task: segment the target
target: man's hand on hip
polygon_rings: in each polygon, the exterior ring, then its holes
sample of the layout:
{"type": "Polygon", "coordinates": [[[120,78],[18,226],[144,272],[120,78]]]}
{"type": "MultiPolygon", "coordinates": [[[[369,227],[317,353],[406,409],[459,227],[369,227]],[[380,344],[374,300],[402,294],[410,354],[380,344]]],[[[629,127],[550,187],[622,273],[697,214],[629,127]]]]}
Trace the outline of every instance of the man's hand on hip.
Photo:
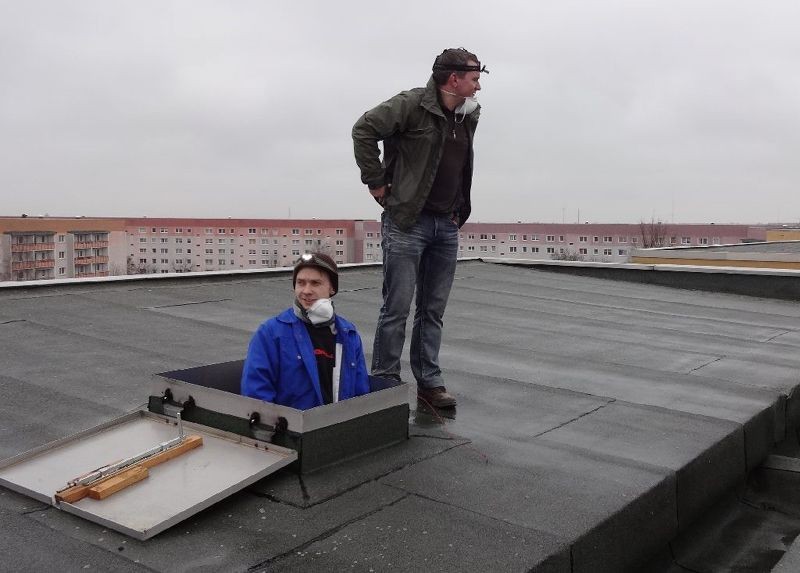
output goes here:
{"type": "Polygon", "coordinates": [[[370,193],[381,206],[384,206],[388,193],[387,187],[386,185],[373,189],[369,189],[370,193]]]}

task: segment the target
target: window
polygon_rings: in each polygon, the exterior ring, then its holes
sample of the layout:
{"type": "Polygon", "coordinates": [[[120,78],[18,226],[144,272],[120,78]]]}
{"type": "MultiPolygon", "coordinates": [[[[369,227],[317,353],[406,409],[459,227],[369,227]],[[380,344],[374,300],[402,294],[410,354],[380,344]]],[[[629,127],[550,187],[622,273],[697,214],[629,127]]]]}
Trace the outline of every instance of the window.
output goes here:
{"type": "Polygon", "coordinates": [[[336,246],[343,246],[343,240],[336,240],[335,242],[336,246]]]}
{"type": "Polygon", "coordinates": [[[291,230],[291,234],[294,235],[299,235],[300,233],[299,228],[294,228],[291,230]]]}
{"type": "Polygon", "coordinates": [[[225,266],[226,264],[226,260],[224,259],[218,259],[218,265],[221,266],[225,266]]]}
{"type": "Polygon", "coordinates": [[[593,253],[594,255],[598,255],[599,253],[599,249],[595,248],[594,250],[593,248],[593,253]]]}
{"type": "Polygon", "coordinates": [[[58,272],[59,275],[64,275],[65,273],[65,267],[59,267],[58,272]]]}
{"type": "Polygon", "coordinates": [[[187,248],[186,252],[189,254],[191,254],[192,251],[190,251],[192,250],[187,248]]]}
{"type": "Polygon", "coordinates": [[[204,259],[205,265],[209,266],[213,265],[213,259],[204,259]]]}
{"type": "Polygon", "coordinates": [[[527,246],[523,246],[522,248],[522,252],[524,253],[528,253],[527,252],[528,247],[527,246]]]}
{"type": "Polygon", "coordinates": [[[167,238],[161,238],[160,241],[162,243],[168,243],[169,239],[167,238]]]}
{"type": "Polygon", "coordinates": [[[205,228],[205,234],[213,234],[213,229],[211,228],[205,228]]]}
{"type": "MultiPolygon", "coordinates": [[[[256,255],[256,250],[254,249],[250,249],[248,252],[249,255],[256,255]]],[[[254,264],[256,263],[251,263],[254,264]]]]}
{"type": "Polygon", "coordinates": [[[206,244],[213,244],[213,238],[206,238],[205,241],[206,244]]]}
{"type": "Polygon", "coordinates": [[[539,253],[539,247],[531,247],[531,253],[539,253]]]}
{"type": "Polygon", "coordinates": [[[152,243],[155,243],[156,241],[156,237],[152,237],[151,240],[152,243]]]}
{"type": "Polygon", "coordinates": [[[226,242],[225,238],[219,238],[218,240],[218,244],[225,244],[226,242]]]}
{"type": "Polygon", "coordinates": [[[256,260],[254,259],[249,259],[248,262],[249,265],[254,265],[256,264],[256,260]]]}
{"type": "Polygon", "coordinates": [[[248,234],[256,234],[256,228],[248,228],[248,234]]]}
{"type": "Polygon", "coordinates": [[[491,237],[492,240],[496,240],[496,235],[494,234],[492,234],[491,237]]]}
{"type": "Polygon", "coordinates": [[[343,256],[344,254],[342,250],[337,250],[336,252],[336,256],[343,256]]]}
{"type": "Polygon", "coordinates": [[[221,247],[218,251],[219,254],[226,254],[226,249],[222,248],[221,247]]]}
{"type": "Polygon", "coordinates": [[[262,238],[260,242],[262,246],[263,245],[268,245],[269,243],[269,239],[265,238],[262,238]]]}
{"type": "Polygon", "coordinates": [[[209,248],[205,249],[205,254],[213,254],[214,250],[209,248]]]}
{"type": "Polygon", "coordinates": [[[584,243],[588,242],[588,236],[579,236],[579,242],[583,242],[584,243]]]}
{"type": "Polygon", "coordinates": [[[612,255],[613,250],[608,248],[603,250],[603,255],[612,255]]]}
{"type": "Polygon", "coordinates": [[[509,246],[509,252],[512,253],[516,253],[517,251],[517,247],[515,246],[509,246]]]}
{"type": "Polygon", "coordinates": [[[593,236],[593,241],[594,243],[598,243],[599,241],[599,237],[597,236],[593,236]]]}
{"type": "Polygon", "coordinates": [[[183,253],[183,249],[181,248],[176,248],[175,251],[176,254],[181,254],[183,253]]]}
{"type": "Polygon", "coordinates": [[[306,246],[313,246],[313,239],[307,239],[304,241],[306,246]]]}
{"type": "Polygon", "coordinates": [[[293,256],[299,256],[300,254],[300,253],[299,249],[292,249],[291,253],[292,253],[293,256]]]}
{"type": "Polygon", "coordinates": [[[564,237],[565,236],[561,235],[559,237],[559,242],[564,242],[564,237]]]}
{"type": "Polygon", "coordinates": [[[555,236],[553,235],[547,235],[546,238],[546,242],[555,242],[555,236]]]}
{"type": "Polygon", "coordinates": [[[146,228],[144,227],[139,227],[138,231],[140,234],[145,233],[146,233],[146,228]]]}
{"type": "Polygon", "coordinates": [[[162,254],[166,254],[170,251],[166,248],[161,248],[160,251],[162,254]]]}
{"type": "Polygon", "coordinates": [[[470,245],[467,247],[467,251],[473,252],[474,250],[475,252],[475,247],[474,245],[470,245]]]}
{"type": "Polygon", "coordinates": [[[175,262],[177,264],[181,264],[183,263],[183,259],[176,259],[175,262]]]}
{"type": "Polygon", "coordinates": [[[712,237],[712,243],[713,245],[717,245],[720,244],[720,238],[718,237],[712,237]]]}
{"type": "Polygon", "coordinates": [[[162,233],[166,233],[168,232],[167,228],[160,228],[160,232],[162,233]]]}
{"type": "Polygon", "coordinates": [[[248,240],[248,244],[255,245],[256,243],[256,239],[252,238],[248,240]]]}
{"type": "Polygon", "coordinates": [[[372,232],[367,232],[366,235],[367,238],[372,238],[374,237],[374,233],[372,232]]]}
{"type": "Polygon", "coordinates": [[[305,229],[304,232],[305,235],[313,235],[313,230],[311,229],[305,229]]]}
{"type": "Polygon", "coordinates": [[[702,245],[708,245],[709,243],[709,241],[707,237],[701,237],[699,240],[699,244],[702,245]]]}
{"type": "Polygon", "coordinates": [[[579,254],[583,255],[587,255],[588,253],[588,249],[586,248],[580,248],[579,250],[579,254]]]}
{"type": "Polygon", "coordinates": [[[165,258],[162,258],[161,261],[162,264],[168,264],[169,262],[169,260],[165,258]]]}
{"type": "Polygon", "coordinates": [[[681,241],[683,245],[690,245],[691,243],[691,237],[682,237],[682,239],[681,241]]]}
{"type": "Polygon", "coordinates": [[[534,241],[538,241],[539,239],[537,234],[533,234],[532,236],[531,234],[531,240],[534,241]]]}
{"type": "Polygon", "coordinates": [[[175,241],[176,243],[181,244],[183,243],[183,239],[181,238],[176,238],[175,241]]]}
{"type": "Polygon", "coordinates": [[[618,238],[618,242],[621,243],[627,243],[628,238],[625,236],[621,236],[619,237],[618,238]]]}
{"type": "Polygon", "coordinates": [[[292,245],[298,245],[300,244],[300,240],[298,239],[293,239],[292,241],[292,245]]]}
{"type": "Polygon", "coordinates": [[[631,243],[636,244],[638,243],[638,238],[636,237],[632,237],[631,239],[631,243]]]}
{"type": "Polygon", "coordinates": [[[145,243],[147,242],[147,238],[145,237],[141,237],[140,239],[139,237],[139,242],[141,243],[145,243]]]}
{"type": "Polygon", "coordinates": [[[624,249],[618,249],[618,255],[621,256],[625,256],[627,253],[628,252],[624,249]]]}
{"type": "Polygon", "coordinates": [[[485,245],[481,245],[480,247],[480,251],[482,252],[486,252],[488,251],[488,247],[485,245]]]}
{"type": "Polygon", "coordinates": [[[183,229],[181,228],[176,228],[175,231],[175,233],[182,233],[183,231],[183,229]]]}
{"type": "Polygon", "coordinates": [[[147,249],[145,248],[140,248],[139,251],[141,253],[146,253],[147,251],[147,249]]]}
{"type": "Polygon", "coordinates": [[[475,238],[475,234],[473,233],[469,233],[468,235],[468,239],[470,240],[474,240],[475,238]]]}
{"type": "Polygon", "coordinates": [[[553,247],[547,247],[546,250],[547,253],[550,254],[555,254],[555,248],[553,247]]]}
{"type": "Polygon", "coordinates": [[[223,228],[219,228],[217,232],[219,234],[225,234],[226,230],[223,228]]]}
{"type": "Polygon", "coordinates": [[[335,234],[338,235],[344,235],[344,229],[336,229],[335,234]]]}
{"type": "Polygon", "coordinates": [[[517,238],[516,234],[509,234],[509,241],[516,241],[517,239],[517,238]]]}
{"type": "Polygon", "coordinates": [[[486,234],[480,234],[480,240],[486,240],[488,239],[488,235],[486,234]]]}
{"type": "Polygon", "coordinates": [[[611,236],[604,236],[603,238],[603,242],[605,243],[609,243],[613,242],[613,237],[611,236]]]}
{"type": "Polygon", "coordinates": [[[265,256],[269,255],[269,250],[262,250],[261,253],[261,255],[265,256]]]}
{"type": "Polygon", "coordinates": [[[147,263],[147,259],[145,258],[140,258],[139,261],[140,264],[145,264],[147,263]]]}

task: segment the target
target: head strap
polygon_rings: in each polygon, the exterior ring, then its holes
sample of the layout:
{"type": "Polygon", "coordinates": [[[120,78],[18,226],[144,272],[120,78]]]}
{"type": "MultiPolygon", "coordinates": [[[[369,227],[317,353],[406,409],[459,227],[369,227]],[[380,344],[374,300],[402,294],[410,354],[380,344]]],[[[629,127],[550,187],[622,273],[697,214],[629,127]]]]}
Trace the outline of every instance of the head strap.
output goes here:
{"type": "Polygon", "coordinates": [[[475,71],[488,74],[489,72],[484,65],[464,64],[443,64],[438,62],[433,63],[432,71],[461,71],[465,72],[470,71],[475,71]]]}

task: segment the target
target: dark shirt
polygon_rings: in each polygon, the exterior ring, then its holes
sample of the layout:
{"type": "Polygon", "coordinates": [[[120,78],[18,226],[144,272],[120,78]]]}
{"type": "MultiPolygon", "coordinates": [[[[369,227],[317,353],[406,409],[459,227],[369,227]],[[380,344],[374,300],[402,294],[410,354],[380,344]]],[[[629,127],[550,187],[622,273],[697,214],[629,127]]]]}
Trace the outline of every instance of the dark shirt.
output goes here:
{"type": "Polygon", "coordinates": [[[456,115],[446,108],[441,107],[447,121],[446,135],[441,159],[439,163],[437,172],[424,208],[429,211],[442,214],[450,214],[456,212],[461,206],[464,200],[462,192],[464,169],[468,158],[469,146],[469,140],[466,128],[463,121],[456,121],[456,115]]]}
{"type": "Polygon", "coordinates": [[[306,323],[305,324],[310,336],[316,360],[321,390],[324,404],[330,404],[333,400],[333,371],[335,363],[335,336],[330,327],[326,326],[316,327],[313,325],[306,323]]]}

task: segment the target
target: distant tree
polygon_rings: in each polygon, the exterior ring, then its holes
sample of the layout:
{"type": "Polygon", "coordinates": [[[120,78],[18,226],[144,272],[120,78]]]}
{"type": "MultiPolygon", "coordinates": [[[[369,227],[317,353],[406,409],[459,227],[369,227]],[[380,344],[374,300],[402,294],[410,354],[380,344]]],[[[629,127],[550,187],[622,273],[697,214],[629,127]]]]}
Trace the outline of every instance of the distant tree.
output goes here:
{"type": "Polygon", "coordinates": [[[653,248],[668,246],[668,237],[669,229],[668,225],[652,218],[649,222],[642,220],[639,225],[643,248],[653,248]]]}
{"type": "Polygon", "coordinates": [[[564,252],[555,253],[551,254],[551,260],[576,261],[585,261],[585,256],[578,253],[571,249],[565,249],[564,252]]]}

